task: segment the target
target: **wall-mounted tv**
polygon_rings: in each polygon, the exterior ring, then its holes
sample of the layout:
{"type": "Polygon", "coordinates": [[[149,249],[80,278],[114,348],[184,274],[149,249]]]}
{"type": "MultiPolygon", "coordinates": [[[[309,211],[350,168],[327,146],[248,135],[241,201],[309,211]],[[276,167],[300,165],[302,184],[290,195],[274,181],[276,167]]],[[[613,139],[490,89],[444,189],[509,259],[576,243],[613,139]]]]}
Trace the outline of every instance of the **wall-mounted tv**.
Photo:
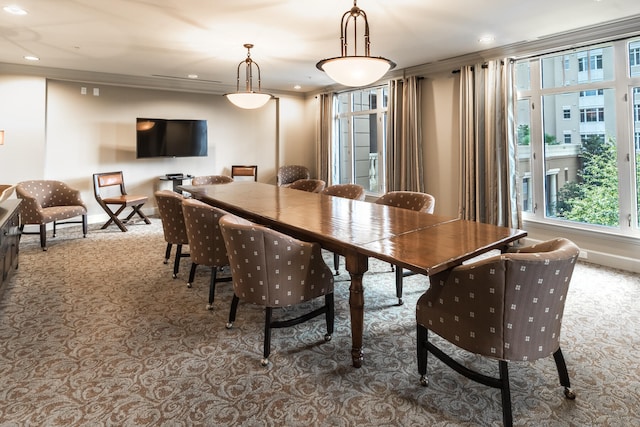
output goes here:
{"type": "Polygon", "coordinates": [[[203,157],[208,155],[207,120],[199,120],[167,119],[149,118],[137,118],[136,125],[137,142],[136,149],[136,155],[137,159],[159,157],[203,157]]]}

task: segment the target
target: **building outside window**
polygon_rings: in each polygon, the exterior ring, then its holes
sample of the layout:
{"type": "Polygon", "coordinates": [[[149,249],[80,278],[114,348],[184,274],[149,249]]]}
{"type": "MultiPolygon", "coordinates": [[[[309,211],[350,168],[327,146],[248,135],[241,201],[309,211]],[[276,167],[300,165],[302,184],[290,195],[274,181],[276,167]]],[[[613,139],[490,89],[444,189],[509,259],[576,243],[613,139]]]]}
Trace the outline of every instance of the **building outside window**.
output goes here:
{"type": "Polygon", "coordinates": [[[581,228],[640,236],[639,208],[640,164],[640,39],[618,41],[574,51],[521,60],[516,63],[518,150],[518,172],[523,193],[527,196],[523,208],[526,219],[559,224],[565,222],[581,228]],[[568,106],[576,106],[577,115],[567,115],[568,106]]]}
{"type": "Polygon", "coordinates": [[[331,165],[332,183],[353,183],[362,185],[369,194],[376,195],[385,193],[384,170],[384,155],[386,143],[386,129],[388,90],[388,85],[342,92],[337,95],[337,112],[335,120],[337,138],[333,142],[331,165]]]}

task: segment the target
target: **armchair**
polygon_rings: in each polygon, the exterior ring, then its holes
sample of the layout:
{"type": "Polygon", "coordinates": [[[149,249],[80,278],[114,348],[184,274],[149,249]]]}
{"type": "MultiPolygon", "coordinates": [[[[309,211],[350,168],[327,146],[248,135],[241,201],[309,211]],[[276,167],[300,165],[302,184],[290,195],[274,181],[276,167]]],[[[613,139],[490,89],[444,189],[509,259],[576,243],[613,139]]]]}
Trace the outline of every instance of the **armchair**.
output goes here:
{"type": "Polygon", "coordinates": [[[209,175],[205,176],[197,176],[192,178],[191,185],[200,185],[221,184],[227,183],[235,181],[232,177],[224,175],[209,175]]]}
{"type": "Polygon", "coordinates": [[[298,165],[286,165],[279,167],[277,174],[277,185],[287,187],[292,183],[299,179],[310,179],[310,174],[309,170],[306,166],[298,165]]]}
{"type": "Polygon", "coordinates": [[[82,224],[83,238],[87,236],[87,210],[78,190],[72,188],[63,182],[52,180],[32,180],[18,183],[15,188],[17,197],[23,200],[20,206],[20,217],[22,234],[39,234],[42,251],[47,251],[46,224],[53,222],[53,237],[56,237],[56,227],[60,224],[82,224]],[[24,232],[24,225],[39,225],[39,232],[24,232]],[[81,216],[81,220],[70,220],[68,219],[81,216]]]}
{"type": "Polygon", "coordinates": [[[314,318],[324,313],[327,328],[326,341],[330,341],[334,326],[334,309],[333,276],[323,260],[319,244],[304,242],[265,227],[257,225],[233,215],[226,215],[220,219],[220,225],[231,267],[234,292],[227,328],[231,328],[236,317],[237,307],[240,299],[253,304],[265,307],[264,343],[262,365],[267,366],[270,352],[271,329],[292,326],[314,318]],[[324,296],[324,305],[312,311],[291,319],[272,321],[273,309],[296,305],[316,298],[324,296]]]}
{"type": "Polygon", "coordinates": [[[299,179],[289,185],[289,188],[299,190],[315,193],[320,193],[324,189],[326,184],[325,181],[317,179],[299,179]]]}
{"type": "MultiPolygon", "coordinates": [[[[426,193],[406,191],[391,191],[378,198],[375,203],[384,205],[397,207],[432,214],[435,207],[435,197],[426,193]]],[[[396,293],[399,305],[403,305],[402,293],[403,295],[403,277],[415,274],[413,272],[405,271],[401,268],[397,267],[395,271],[396,293]]]]}
{"type": "MultiPolygon", "coordinates": [[[[364,187],[360,185],[356,184],[336,184],[325,188],[322,192],[322,194],[350,199],[355,200],[364,200],[366,195],[364,187]]],[[[334,263],[335,275],[339,275],[339,255],[336,253],[334,253],[334,263]]]]}
{"type": "Polygon", "coordinates": [[[563,312],[569,285],[579,250],[575,244],[562,238],[519,249],[514,253],[506,253],[454,268],[430,277],[431,286],[418,300],[416,309],[418,370],[421,375],[421,384],[428,385],[426,373],[428,351],[459,373],[475,381],[501,390],[504,426],[512,426],[511,402],[508,373],[508,361],[533,361],[553,354],[565,396],[569,399],[574,399],[575,395],[570,388],[569,376],[559,342],[563,312]],[[471,370],[452,358],[427,339],[429,330],[466,351],[497,360],[499,367],[499,378],[490,377],[471,370]]]}
{"type": "Polygon", "coordinates": [[[190,256],[190,253],[182,253],[182,246],[189,244],[184,218],[182,207],[182,203],[185,198],[181,194],[168,190],[161,190],[154,193],[158,209],[162,224],[165,241],[167,242],[164,263],[167,264],[171,255],[172,244],[176,244],[176,250],[172,277],[175,279],[179,271],[179,266],[181,258],[190,256]]]}
{"type": "Polygon", "coordinates": [[[229,265],[226,249],[219,225],[219,219],[228,213],[218,208],[213,207],[195,199],[183,199],[182,207],[192,263],[187,287],[191,287],[194,280],[197,266],[202,265],[211,267],[211,274],[208,305],[207,309],[211,310],[213,306],[216,281],[230,281],[232,277],[227,277],[218,279],[217,274],[218,270],[225,266],[229,265]]]}

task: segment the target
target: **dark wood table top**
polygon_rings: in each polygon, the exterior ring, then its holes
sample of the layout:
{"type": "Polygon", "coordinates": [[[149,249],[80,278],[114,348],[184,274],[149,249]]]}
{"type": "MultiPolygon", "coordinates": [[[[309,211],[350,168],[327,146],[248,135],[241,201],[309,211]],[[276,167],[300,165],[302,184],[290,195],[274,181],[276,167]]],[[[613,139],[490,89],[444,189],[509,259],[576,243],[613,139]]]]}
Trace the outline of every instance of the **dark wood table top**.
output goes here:
{"type": "Polygon", "coordinates": [[[292,189],[256,182],[234,182],[226,184],[195,186],[179,186],[181,190],[191,193],[195,198],[257,223],[266,225],[302,240],[318,242],[323,248],[345,256],[347,269],[352,277],[350,299],[354,366],[360,366],[362,358],[363,296],[362,275],[368,268],[367,257],[374,257],[421,274],[430,275],[445,270],[492,249],[502,249],[511,242],[527,236],[524,231],[442,216],[416,212],[409,210],[292,189]]]}

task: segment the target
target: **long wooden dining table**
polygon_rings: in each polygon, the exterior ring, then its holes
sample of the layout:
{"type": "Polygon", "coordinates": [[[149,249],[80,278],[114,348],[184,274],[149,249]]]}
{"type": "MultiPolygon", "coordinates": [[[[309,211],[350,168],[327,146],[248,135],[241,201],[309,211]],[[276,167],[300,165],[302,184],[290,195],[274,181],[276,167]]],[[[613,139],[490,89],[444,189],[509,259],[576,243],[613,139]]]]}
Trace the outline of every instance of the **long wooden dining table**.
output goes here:
{"type": "Polygon", "coordinates": [[[195,186],[183,185],[178,188],[187,192],[197,199],[259,224],[265,225],[301,240],[317,242],[325,249],[344,256],[351,280],[349,301],[351,322],[353,366],[360,367],[363,362],[364,295],[363,276],[368,269],[368,258],[373,257],[426,276],[440,272],[493,249],[503,249],[512,242],[527,236],[525,231],[414,211],[372,203],[301,191],[258,182],[239,181],[226,184],[195,186]]]}

